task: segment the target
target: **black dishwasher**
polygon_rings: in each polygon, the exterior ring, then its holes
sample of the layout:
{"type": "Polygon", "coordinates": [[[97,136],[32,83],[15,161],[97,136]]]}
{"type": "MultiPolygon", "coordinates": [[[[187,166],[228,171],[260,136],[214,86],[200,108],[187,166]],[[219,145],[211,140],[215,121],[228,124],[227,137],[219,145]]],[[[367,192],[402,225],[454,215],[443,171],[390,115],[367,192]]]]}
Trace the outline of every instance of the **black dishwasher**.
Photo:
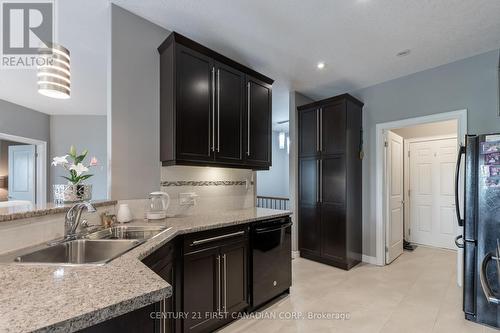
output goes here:
{"type": "Polygon", "coordinates": [[[282,218],[264,221],[251,226],[252,272],[251,283],[251,307],[254,309],[281,294],[288,291],[291,285],[292,280],[291,261],[291,229],[292,223],[289,216],[282,218]]]}

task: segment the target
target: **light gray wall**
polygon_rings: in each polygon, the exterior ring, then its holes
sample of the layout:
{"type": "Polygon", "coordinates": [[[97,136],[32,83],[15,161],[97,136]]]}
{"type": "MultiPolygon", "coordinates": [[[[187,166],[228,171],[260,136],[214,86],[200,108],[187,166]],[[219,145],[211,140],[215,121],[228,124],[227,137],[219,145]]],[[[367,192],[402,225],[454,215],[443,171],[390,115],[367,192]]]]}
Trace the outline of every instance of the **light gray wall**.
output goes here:
{"type": "Polygon", "coordinates": [[[434,114],[462,109],[468,109],[468,133],[485,133],[500,132],[500,119],[497,114],[498,82],[497,76],[499,51],[493,51],[397,79],[350,93],[365,103],[363,114],[365,150],[365,157],[363,161],[363,253],[370,256],[376,256],[376,223],[375,200],[376,168],[375,147],[376,137],[375,128],[376,124],[391,121],[434,114]]]}
{"type": "Polygon", "coordinates": [[[49,142],[50,134],[50,126],[49,115],[3,100],[0,100],[0,133],[13,135],[49,142]]]}
{"type": "MultiPolygon", "coordinates": [[[[88,115],[52,115],[50,118],[50,147],[49,162],[55,156],[59,156],[67,154],[71,145],[75,146],[79,153],[86,149],[90,152],[85,162],[89,163],[91,157],[94,156],[98,159],[99,163],[97,167],[92,168],[90,172],[94,176],[85,181],[86,184],[92,184],[93,199],[107,199],[107,172],[106,121],[106,116],[88,115]]],[[[68,182],[60,176],[67,176],[67,171],[61,167],[56,167],[50,166],[50,180],[47,184],[63,184],[68,182]]]]}
{"type": "Polygon", "coordinates": [[[289,132],[291,144],[290,144],[289,167],[289,181],[290,203],[290,208],[293,213],[292,216],[292,220],[294,223],[292,229],[292,251],[298,251],[298,225],[300,222],[296,213],[297,211],[298,195],[297,197],[298,189],[298,155],[297,144],[298,140],[297,123],[297,107],[313,102],[313,100],[295,91],[291,91],[289,97],[289,126],[290,132],[289,132]]]}
{"type": "Polygon", "coordinates": [[[257,195],[264,196],[270,196],[289,197],[289,156],[286,147],[286,140],[285,143],[285,149],[279,149],[279,132],[273,130],[272,137],[272,167],[267,171],[257,171],[257,195]]]}
{"type": "Polygon", "coordinates": [[[170,32],[115,5],[111,5],[111,99],[108,111],[111,128],[110,142],[111,194],[112,199],[130,199],[145,198],[151,192],[160,189],[159,134],[159,55],[157,49],[170,32]]]}
{"type": "MultiPolygon", "coordinates": [[[[0,99],[0,133],[8,134],[26,138],[40,140],[47,143],[47,152],[50,148],[50,116],[46,114],[0,99]]],[[[47,166],[47,181],[49,176],[49,166],[47,166]]]]}

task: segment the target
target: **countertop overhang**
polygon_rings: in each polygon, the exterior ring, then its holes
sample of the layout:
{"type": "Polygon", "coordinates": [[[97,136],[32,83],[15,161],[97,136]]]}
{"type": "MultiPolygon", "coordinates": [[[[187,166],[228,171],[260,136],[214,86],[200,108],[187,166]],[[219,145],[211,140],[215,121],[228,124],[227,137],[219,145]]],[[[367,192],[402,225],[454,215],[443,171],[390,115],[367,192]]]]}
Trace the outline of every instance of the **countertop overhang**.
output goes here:
{"type": "MultiPolygon", "coordinates": [[[[15,205],[7,207],[0,207],[0,223],[29,218],[38,217],[55,214],[65,213],[75,204],[66,203],[60,204],[49,202],[48,203],[38,204],[27,204],[15,205]]],[[[90,202],[96,207],[113,206],[118,202],[114,200],[97,200],[90,202]]]]}
{"type": "Polygon", "coordinates": [[[146,242],[107,264],[101,266],[21,265],[16,263],[0,264],[0,302],[2,309],[0,316],[0,332],[73,332],[99,323],[156,302],[172,295],[172,287],[140,261],[178,235],[248,223],[290,215],[290,211],[255,208],[244,209],[181,217],[169,218],[157,222],[135,221],[131,224],[146,224],[164,225],[171,228],[164,231],[146,242]]]}

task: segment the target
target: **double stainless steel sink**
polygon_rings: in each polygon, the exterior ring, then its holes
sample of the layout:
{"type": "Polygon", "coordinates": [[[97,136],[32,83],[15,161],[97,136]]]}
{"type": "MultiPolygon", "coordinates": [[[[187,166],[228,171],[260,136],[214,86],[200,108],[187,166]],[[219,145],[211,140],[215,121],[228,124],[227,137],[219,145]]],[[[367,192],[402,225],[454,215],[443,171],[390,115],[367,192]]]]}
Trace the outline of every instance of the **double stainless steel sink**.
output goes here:
{"type": "Polygon", "coordinates": [[[100,239],[123,240],[144,240],[149,239],[155,236],[159,233],[166,229],[166,227],[160,226],[127,226],[121,225],[97,231],[89,234],[84,238],[89,239],[100,239]]]}
{"type": "Polygon", "coordinates": [[[100,230],[84,235],[79,239],[63,241],[39,250],[19,256],[14,261],[24,263],[36,263],[76,265],[102,265],[127,252],[163,231],[168,229],[163,226],[125,226],[121,225],[100,230]]]}

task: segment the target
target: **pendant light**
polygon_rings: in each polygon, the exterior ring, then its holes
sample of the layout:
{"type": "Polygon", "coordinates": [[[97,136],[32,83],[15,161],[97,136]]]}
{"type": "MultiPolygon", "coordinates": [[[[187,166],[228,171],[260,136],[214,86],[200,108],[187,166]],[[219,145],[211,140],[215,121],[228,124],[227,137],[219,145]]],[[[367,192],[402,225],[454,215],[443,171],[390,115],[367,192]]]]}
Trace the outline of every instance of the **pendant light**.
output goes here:
{"type": "Polygon", "coordinates": [[[43,58],[43,65],[39,66],[37,75],[38,79],[38,92],[43,95],[53,98],[62,99],[66,99],[70,98],[70,54],[69,50],[62,46],[57,44],[51,44],[46,48],[39,49],[40,56],[43,58]]]}

